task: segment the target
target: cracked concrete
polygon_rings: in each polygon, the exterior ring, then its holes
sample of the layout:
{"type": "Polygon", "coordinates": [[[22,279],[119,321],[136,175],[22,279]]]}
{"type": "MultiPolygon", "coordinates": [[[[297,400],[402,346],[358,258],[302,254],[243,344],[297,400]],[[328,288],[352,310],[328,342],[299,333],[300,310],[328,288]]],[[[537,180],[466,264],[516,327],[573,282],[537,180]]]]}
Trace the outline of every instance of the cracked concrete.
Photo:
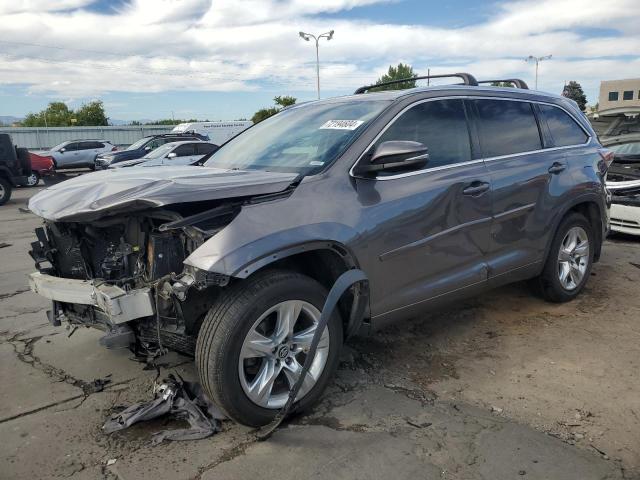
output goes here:
{"type": "MultiPolygon", "coordinates": [[[[316,409],[293,418],[268,441],[258,442],[250,429],[224,421],[223,431],[206,440],[149,446],[152,432],[184,425],[179,421],[157,419],[108,436],[101,433],[101,424],[117,407],[150,398],[156,371],[146,371],[124,351],[107,351],[96,344],[101,332],[81,328],[69,339],[66,329],[51,327],[43,317],[48,302],[26,291],[26,275],[34,268],[26,252],[38,219],[17,210],[35,190],[16,189],[15,200],[0,209],[0,241],[12,245],[0,250],[0,451],[3,478],[144,479],[308,478],[313,477],[356,479],[386,478],[501,479],[640,479],[640,380],[637,375],[640,295],[633,295],[640,279],[640,271],[628,262],[640,253],[640,244],[623,238],[609,243],[585,295],[569,305],[550,305],[531,297],[523,286],[508,287],[433,315],[385,330],[374,338],[353,340],[345,350],[337,376],[316,409]],[[90,392],[91,381],[109,375],[112,381],[102,392],[90,392]]],[[[162,360],[161,375],[176,372],[189,380],[196,377],[192,361],[173,353],[162,360]]]]}

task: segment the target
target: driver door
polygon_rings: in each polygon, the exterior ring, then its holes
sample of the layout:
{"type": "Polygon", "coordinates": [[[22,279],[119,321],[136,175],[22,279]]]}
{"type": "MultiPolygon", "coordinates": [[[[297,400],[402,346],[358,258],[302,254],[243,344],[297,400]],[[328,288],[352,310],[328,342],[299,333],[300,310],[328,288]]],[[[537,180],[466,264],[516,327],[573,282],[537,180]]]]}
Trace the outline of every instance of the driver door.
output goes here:
{"type": "Polygon", "coordinates": [[[441,99],[418,102],[396,117],[360,161],[369,161],[374,150],[384,141],[403,140],[420,142],[428,148],[429,159],[425,167],[412,171],[382,173],[371,179],[357,178],[358,198],[362,205],[362,243],[367,251],[359,253],[358,258],[364,258],[370,281],[371,311],[373,317],[405,316],[421,311],[427,301],[486,284],[487,270],[485,255],[489,247],[492,210],[490,177],[484,162],[476,157],[464,101],[460,99],[441,99]]]}

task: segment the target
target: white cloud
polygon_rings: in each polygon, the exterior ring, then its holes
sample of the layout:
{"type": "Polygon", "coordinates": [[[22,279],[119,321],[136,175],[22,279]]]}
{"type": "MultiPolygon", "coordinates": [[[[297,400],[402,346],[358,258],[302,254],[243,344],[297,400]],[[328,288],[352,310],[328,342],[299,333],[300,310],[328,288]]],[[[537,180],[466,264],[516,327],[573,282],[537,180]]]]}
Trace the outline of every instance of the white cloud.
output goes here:
{"type": "Polygon", "coordinates": [[[521,1],[499,4],[495,15],[482,23],[458,28],[387,24],[315,16],[393,0],[328,0],[313,2],[306,0],[135,0],[109,16],[87,10],[88,0],[30,0],[17,5],[0,3],[0,42],[0,56],[0,84],[27,84],[30,93],[89,98],[107,92],[157,92],[170,90],[221,91],[252,90],[260,88],[314,90],[314,46],[298,38],[297,31],[323,32],[335,28],[335,39],[321,44],[324,88],[348,91],[381,75],[389,64],[405,60],[422,73],[429,67],[435,72],[464,69],[480,77],[523,76],[532,83],[533,67],[522,60],[525,56],[553,54],[554,59],[541,65],[541,87],[559,92],[565,80],[575,79],[594,91],[601,78],[638,76],[640,7],[636,0],[610,0],[603,2],[572,0],[521,1]],[[595,38],[584,37],[584,30],[617,31],[613,34],[595,38]]]}

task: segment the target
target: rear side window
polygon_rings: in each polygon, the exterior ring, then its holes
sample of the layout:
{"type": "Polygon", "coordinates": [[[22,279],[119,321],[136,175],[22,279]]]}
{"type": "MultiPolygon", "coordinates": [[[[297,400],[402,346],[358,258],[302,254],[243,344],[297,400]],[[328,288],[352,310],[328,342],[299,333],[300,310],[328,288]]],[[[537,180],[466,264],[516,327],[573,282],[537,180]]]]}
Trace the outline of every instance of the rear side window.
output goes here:
{"type": "Polygon", "coordinates": [[[554,146],[558,147],[562,146],[579,145],[584,144],[587,140],[588,136],[572,117],[563,110],[553,106],[540,104],[539,107],[542,114],[547,123],[554,141],[554,146]]]}
{"type": "Polygon", "coordinates": [[[452,99],[423,102],[409,109],[390,126],[376,142],[376,148],[381,142],[396,140],[406,140],[420,142],[428,148],[429,159],[426,168],[431,168],[469,161],[471,157],[471,150],[468,127],[462,100],[452,99]]]}
{"type": "Polygon", "coordinates": [[[529,102],[523,102],[499,100],[475,100],[478,114],[478,128],[484,157],[495,157],[542,149],[540,134],[532,106],[529,102]]]}

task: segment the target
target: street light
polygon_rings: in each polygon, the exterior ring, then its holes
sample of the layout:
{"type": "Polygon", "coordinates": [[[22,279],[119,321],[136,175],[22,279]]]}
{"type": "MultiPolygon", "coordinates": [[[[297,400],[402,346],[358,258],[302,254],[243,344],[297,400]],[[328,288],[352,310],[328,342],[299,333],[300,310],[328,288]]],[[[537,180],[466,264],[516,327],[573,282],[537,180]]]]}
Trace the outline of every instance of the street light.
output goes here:
{"type": "Polygon", "coordinates": [[[531,55],[526,58],[525,59],[526,62],[534,61],[535,63],[535,88],[537,91],[538,72],[538,68],[539,62],[553,58],[552,57],[552,55],[548,55],[540,57],[536,57],[531,55]]]}
{"type": "Polygon", "coordinates": [[[332,39],[334,34],[334,29],[318,36],[300,31],[299,36],[306,41],[310,41],[311,37],[315,40],[316,50],[316,59],[317,81],[317,91],[318,99],[320,99],[320,87],[319,64],[319,42],[321,38],[326,38],[328,41],[332,39]]]}

